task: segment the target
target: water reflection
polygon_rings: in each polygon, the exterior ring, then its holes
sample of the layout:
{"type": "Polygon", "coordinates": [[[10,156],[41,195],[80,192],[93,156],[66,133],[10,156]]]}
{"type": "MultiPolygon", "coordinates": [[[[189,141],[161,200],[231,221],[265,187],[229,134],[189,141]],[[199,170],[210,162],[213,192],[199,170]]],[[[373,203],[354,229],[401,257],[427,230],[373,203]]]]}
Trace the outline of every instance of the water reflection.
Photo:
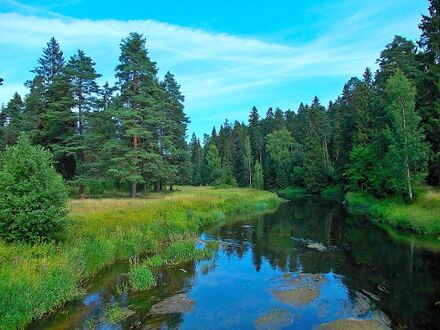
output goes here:
{"type": "Polygon", "coordinates": [[[161,271],[156,288],[147,292],[124,294],[116,294],[115,286],[126,280],[126,265],[117,265],[99,275],[89,289],[87,297],[71,303],[50,317],[33,325],[37,328],[66,329],[71,328],[130,329],[182,328],[187,329],[272,329],[291,328],[312,329],[323,324],[323,328],[357,326],[362,320],[369,328],[384,328],[388,326],[413,329],[436,329],[440,323],[440,308],[434,305],[440,298],[440,254],[435,252],[440,244],[431,241],[428,249],[418,248],[424,244],[405,243],[401,238],[397,239],[362,218],[348,215],[342,205],[314,198],[284,204],[273,214],[249,218],[212,228],[202,235],[202,240],[215,240],[220,242],[220,250],[213,259],[196,263],[191,262],[161,271]],[[105,308],[115,303],[130,311],[130,315],[119,324],[111,325],[105,317],[105,308]]]}

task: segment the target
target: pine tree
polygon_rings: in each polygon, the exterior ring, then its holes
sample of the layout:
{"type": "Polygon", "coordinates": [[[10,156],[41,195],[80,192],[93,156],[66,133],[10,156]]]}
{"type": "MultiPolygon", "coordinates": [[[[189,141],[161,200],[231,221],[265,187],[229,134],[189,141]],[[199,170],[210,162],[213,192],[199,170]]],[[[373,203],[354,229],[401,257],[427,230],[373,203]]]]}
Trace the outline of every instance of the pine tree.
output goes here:
{"type": "Polygon", "coordinates": [[[161,174],[166,171],[162,155],[165,147],[169,147],[168,136],[161,137],[162,130],[158,130],[159,123],[164,119],[164,90],[159,84],[156,76],[157,72],[156,64],[150,60],[146,46],[146,41],[141,34],[131,33],[120,43],[121,53],[116,70],[117,85],[120,94],[115,103],[117,107],[115,114],[117,118],[121,136],[114,145],[114,156],[111,160],[110,172],[121,181],[131,183],[130,197],[136,197],[137,183],[145,183],[145,177],[161,174]],[[164,172],[158,172],[161,167],[164,172]]]}
{"type": "Polygon", "coordinates": [[[79,185],[79,194],[81,197],[84,193],[84,184],[92,178],[87,175],[85,163],[86,159],[86,152],[91,152],[90,148],[86,144],[86,140],[85,136],[88,132],[90,127],[90,113],[98,110],[98,99],[99,87],[96,81],[100,76],[95,69],[95,64],[91,58],[85,55],[82,50],[78,50],[76,54],[71,57],[65,68],[65,73],[70,85],[70,91],[73,98],[73,108],[77,116],[76,133],[70,139],[68,148],[71,154],[75,156],[76,162],[75,180],[79,185]]]}
{"type": "Polygon", "coordinates": [[[391,136],[389,149],[387,157],[390,160],[392,177],[389,181],[392,186],[398,191],[402,191],[406,187],[409,199],[413,200],[413,185],[414,175],[422,173],[427,159],[427,147],[424,141],[424,136],[419,127],[420,118],[415,112],[415,99],[416,91],[414,87],[402,71],[397,70],[395,74],[388,80],[385,88],[386,110],[391,120],[391,136]]]}

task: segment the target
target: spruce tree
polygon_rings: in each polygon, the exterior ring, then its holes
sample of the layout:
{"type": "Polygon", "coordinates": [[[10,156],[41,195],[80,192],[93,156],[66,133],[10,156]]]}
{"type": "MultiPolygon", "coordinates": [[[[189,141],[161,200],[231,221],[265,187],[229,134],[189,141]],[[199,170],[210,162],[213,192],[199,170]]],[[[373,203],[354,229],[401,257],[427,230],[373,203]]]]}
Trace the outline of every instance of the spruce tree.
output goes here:
{"type": "Polygon", "coordinates": [[[222,169],[221,159],[217,148],[214,144],[210,144],[205,156],[205,161],[206,177],[208,185],[217,185],[225,183],[225,173],[222,169]]]}
{"type": "Polygon", "coordinates": [[[440,79],[440,2],[437,0],[429,0],[429,15],[422,15],[422,20],[419,26],[422,32],[418,44],[422,51],[419,55],[421,60],[423,75],[417,87],[419,91],[417,99],[418,107],[418,111],[421,117],[421,121],[426,135],[427,141],[431,146],[429,165],[429,172],[427,178],[427,182],[432,185],[440,185],[440,179],[440,143],[440,87],[439,83],[440,79]]]}
{"type": "Polygon", "coordinates": [[[191,156],[191,160],[192,168],[191,177],[192,177],[191,181],[192,185],[198,186],[202,184],[203,182],[202,174],[203,160],[203,155],[202,148],[200,142],[200,141],[194,133],[193,134],[189,145],[191,156]]]}
{"type": "Polygon", "coordinates": [[[75,116],[72,111],[73,103],[69,82],[64,70],[65,65],[64,56],[58,43],[55,38],[51,38],[38,61],[38,65],[33,71],[36,75],[33,80],[27,82],[27,86],[30,87],[30,92],[26,100],[26,108],[24,114],[23,122],[25,129],[29,132],[34,143],[37,143],[49,149],[53,154],[57,170],[63,175],[65,179],[72,179],[75,172],[75,159],[69,152],[67,147],[70,137],[74,134],[76,127],[76,123],[75,116]]]}
{"type": "Polygon", "coordinates": [[[307,129],[305,138],[304,151],[304,180],[307,190],[312,193],[318,193],[327,184],[327,177],[324,162],[325,164],[324,151],[321,136],[320,138],[321,117],[318,107],[314,106],[310,108],[310,110],[306,118],[306,125],[307,129]]]}
{"type": "Polygon", "coordinates": [[[22,119],[24,108],[24,103],[22,100],[20,95],[16,91],[12,98],[2,110],[1,112],[0,133],[1,138],[0,143],[0,150],[9,145],[14,145],[16,142],[20,133],[23,129],[22,124],[22,119]]]}
{"type": "Polygon", "coordinates": [[[186,134],[187,125],[189,124],[189,119],[184,112],[184,97],[180,90],[180,86],[175,79],[174,75],[167,71],[164,78],[163,84],[166,94],[165,120],[169,121],[171,124],[167,133],[170,137],[174,152],[171,154],[166,154],[170,165],[174,168],[173,172],[175,175],[169,179],[170,189],[172,189],[173,182],[183,183],[189,175],[187,172],[189,168],[189,159],[187,151],[186,134]]]}

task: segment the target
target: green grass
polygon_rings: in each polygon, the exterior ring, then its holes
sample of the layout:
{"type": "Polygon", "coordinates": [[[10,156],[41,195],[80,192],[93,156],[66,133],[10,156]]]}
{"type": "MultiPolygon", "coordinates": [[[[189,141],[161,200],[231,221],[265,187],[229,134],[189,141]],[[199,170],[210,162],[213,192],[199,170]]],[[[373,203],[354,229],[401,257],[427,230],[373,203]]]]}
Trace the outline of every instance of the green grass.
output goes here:
{"type": "Polygon", "coordinates": [[[143,265],[139,266],[130,266],[129,278],[129,282],[132,289],[136,291],[146,290],[150,288],[155,284],[155,280],[153,274],[148,266],[143,265]]]}
{"type": "Polygon", "coordinates": [[[280,197],[287,199],[293,199],[302,198],[306,196],[307,195],[307,191],[306,188],[297,186],[291,186],[277,192],[280,197]]]}
{"type": "MultiPolygon", "coordinates": [[[[189,252],[188,243],[176,243],[182,240],[193,238],[203,226],[222,220],[228,216],[273,209],[282,202],[278,197],[268,192],[246,189],[214,189],[206,187],[178,187],[181,191],[173,193],[149,195],[143,198],[133,199],[126,198],[70,200],[70,221],[66,236],[59,244],[45,243],[34,245],[0,243],[0,329],[22,328],[34,319],[38,318],[82,294],[84,281],[117,260],[127,260],[147,253],[151,256],[158,255],[167,262],[171,261],[178,262],[179,258],[194,257],[203,258],[203,252],[189,252]]],[[[151,259],[140,266],[153,269],[160,262],[151,259]]]]}
{"type": "Polygon", "coordinates": [[[410,230],[420,234],[440,235],[440,192],[432,188],[424,186],[417,189],[416,198],[413,203],[407,204],[401,197],[392,197],[380,200],[372,196],[360,193],[346,193],[346,202],[349,209],[356,212],[361,212],[369,215],[380,223],[403,229],[410,230]]]}

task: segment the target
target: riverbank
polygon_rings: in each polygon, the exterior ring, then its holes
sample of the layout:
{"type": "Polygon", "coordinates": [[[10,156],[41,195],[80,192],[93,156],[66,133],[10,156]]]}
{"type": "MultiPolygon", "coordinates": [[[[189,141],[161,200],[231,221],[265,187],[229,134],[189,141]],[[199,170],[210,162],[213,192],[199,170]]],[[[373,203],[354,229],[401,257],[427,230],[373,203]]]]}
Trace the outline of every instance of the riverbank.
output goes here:
{"type": "Polygon", "coordinates": [[[219,221],[228,216],[275,209],[282,201],[274,195],[268,192],[246,189],[222,189],[182,187],[181,191],[170,194],[162,194],[136,199],[104,199],[74,200],[70,201],[71,214],[69,227],[63,241],[58,244],[45,243],[34,245],[0,243],[0,329],[22,328],[32,320],[37,318],[82,294],[86,281],[99,271],[118,260],[127,260],[146,253],[154,255],[164,252],[172,243],[195,235],[206,225],[219,221]]]}
{"type": "Polygon", "coordinates": [[[398,228],[415,232],[419,234],[432,235],[440,235],[440,192],[431,187],[424,186],[419,188],[414,202],[410,204],[405,203],[402,198],[394,197],[386,198],[380,200],[370,195],[350,192],[346,194],[345,199],[346,204],[349,210],[353,212],[366,214],[379,224],[383,224],[398,228]]]}

